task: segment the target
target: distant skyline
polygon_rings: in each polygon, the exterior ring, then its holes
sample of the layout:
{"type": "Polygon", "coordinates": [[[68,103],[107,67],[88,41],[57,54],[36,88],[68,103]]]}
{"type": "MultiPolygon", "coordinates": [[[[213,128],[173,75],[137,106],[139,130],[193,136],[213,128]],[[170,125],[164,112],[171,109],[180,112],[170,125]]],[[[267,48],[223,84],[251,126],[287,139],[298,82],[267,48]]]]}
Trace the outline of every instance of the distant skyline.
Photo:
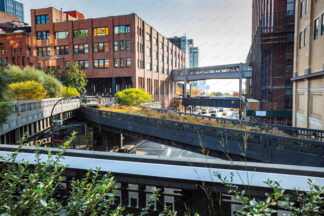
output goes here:
{"type": "MultiPolygon", "coordinates": [[[[86,18],[93,18],[135,13],[162,34],[166,37],[179,36],[185,35],[189,38],[193,38],[195,46],[199,47],[199,62],[200,66],[205,66],[245,62],[251,43],[251,27],[252,13],[251,0],[199,0],[162,0],[158,1],[150,0],[119,0],[117,1],[105,0],[23,0],[25,7],[25,21],[30,24],[30,9],[53,7],[65,11],[76,10],[84,14],[86,18]]],[[[228,82],[212,81],[218,83],[225,91],[229,91],[233,86],[229,85],[228,82]]],[[[234,81],[235,88],[233,91],[237,90],[236,85],[234,81]]]]}

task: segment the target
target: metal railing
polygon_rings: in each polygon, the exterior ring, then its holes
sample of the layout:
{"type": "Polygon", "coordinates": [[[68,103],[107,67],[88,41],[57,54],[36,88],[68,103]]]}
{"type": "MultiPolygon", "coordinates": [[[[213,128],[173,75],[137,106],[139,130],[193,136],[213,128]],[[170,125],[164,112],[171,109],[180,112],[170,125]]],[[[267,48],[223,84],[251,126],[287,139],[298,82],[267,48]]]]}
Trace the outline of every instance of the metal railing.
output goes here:
{"type": "Polygon", "coordinates": [[[285,136],[280,136],[262,133],[203,125],[155,118],[99,110],[87,107],[82,107],[82,115],[86,120],[94,122],[97,124],[117,128],[121,131],[130,131],[148,136],[157,137],[174,142],[182,143],[191,146],[230,154],[240,156],[246,156],[247,158],[265,162],[301,165],[320,166],[324,166],[324,143],[316,141],[285,136]]]}

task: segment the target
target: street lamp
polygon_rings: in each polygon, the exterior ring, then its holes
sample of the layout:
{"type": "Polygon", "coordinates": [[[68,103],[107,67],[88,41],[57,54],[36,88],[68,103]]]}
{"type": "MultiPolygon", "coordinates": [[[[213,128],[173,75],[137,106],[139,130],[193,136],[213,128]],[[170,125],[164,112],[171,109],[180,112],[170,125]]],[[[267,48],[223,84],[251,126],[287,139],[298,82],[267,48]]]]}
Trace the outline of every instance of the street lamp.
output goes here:
{"type": "Polygon", "coordinates": [[[53,117],[53,113],[56,105],[60,102],[67,99],[77,99],[80,97],[78,96],[74,97],[67,97],[59,99],[54,105],[51,111],[50,120],[51,118],[51,138],[52,148],[54,145],[54,134],[53,132],[54,128],[53,117]]]}

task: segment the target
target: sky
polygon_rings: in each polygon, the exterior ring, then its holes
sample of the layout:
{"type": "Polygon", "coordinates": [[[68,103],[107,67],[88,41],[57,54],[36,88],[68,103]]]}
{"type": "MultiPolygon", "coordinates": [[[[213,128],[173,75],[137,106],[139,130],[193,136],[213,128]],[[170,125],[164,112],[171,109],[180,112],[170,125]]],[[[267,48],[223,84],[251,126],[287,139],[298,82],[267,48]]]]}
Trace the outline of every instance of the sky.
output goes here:
{"type": "MultiPolygon", "coordinates": [[[[85,18],[92,18],[135,13],[145,21],[166,37],[179,36],[185,35],[194,40],[194,45],[199,47],[199,66],[207,66],[245,62],[251,43],[251,27],[252,15],[251,0],[152,0],[22,0],[25,7],[25,21],[30,24],[30,9],[53,7],[64,11],[77,10],[85,15],[85,18]]],[[[239,82],[227,80],[221,81],[209,81],[212,91],[219,89],[223,91],[237,91],[239,82]]]]}

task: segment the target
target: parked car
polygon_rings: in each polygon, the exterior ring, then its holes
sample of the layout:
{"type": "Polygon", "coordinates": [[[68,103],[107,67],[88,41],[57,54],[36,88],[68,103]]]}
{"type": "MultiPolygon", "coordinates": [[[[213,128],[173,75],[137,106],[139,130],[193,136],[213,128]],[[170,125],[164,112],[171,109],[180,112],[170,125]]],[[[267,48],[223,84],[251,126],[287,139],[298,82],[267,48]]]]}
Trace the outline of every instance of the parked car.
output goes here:
{"type": "Polygon", "coordinates": [[[216,116],[216,110],[212,110],[211,112],[211,116],[217,117],[216,116]]]}
{"type": "Polygon", "coordinates": [[[207,111],[204,107],[201,111],[202,114],[206,114],[207,112],[207,111]]]}
{"type": "Polygon", "coordinates": [[[223,112],[225,110],[223,108],[219,108],[219,112],[223,112]]]}

